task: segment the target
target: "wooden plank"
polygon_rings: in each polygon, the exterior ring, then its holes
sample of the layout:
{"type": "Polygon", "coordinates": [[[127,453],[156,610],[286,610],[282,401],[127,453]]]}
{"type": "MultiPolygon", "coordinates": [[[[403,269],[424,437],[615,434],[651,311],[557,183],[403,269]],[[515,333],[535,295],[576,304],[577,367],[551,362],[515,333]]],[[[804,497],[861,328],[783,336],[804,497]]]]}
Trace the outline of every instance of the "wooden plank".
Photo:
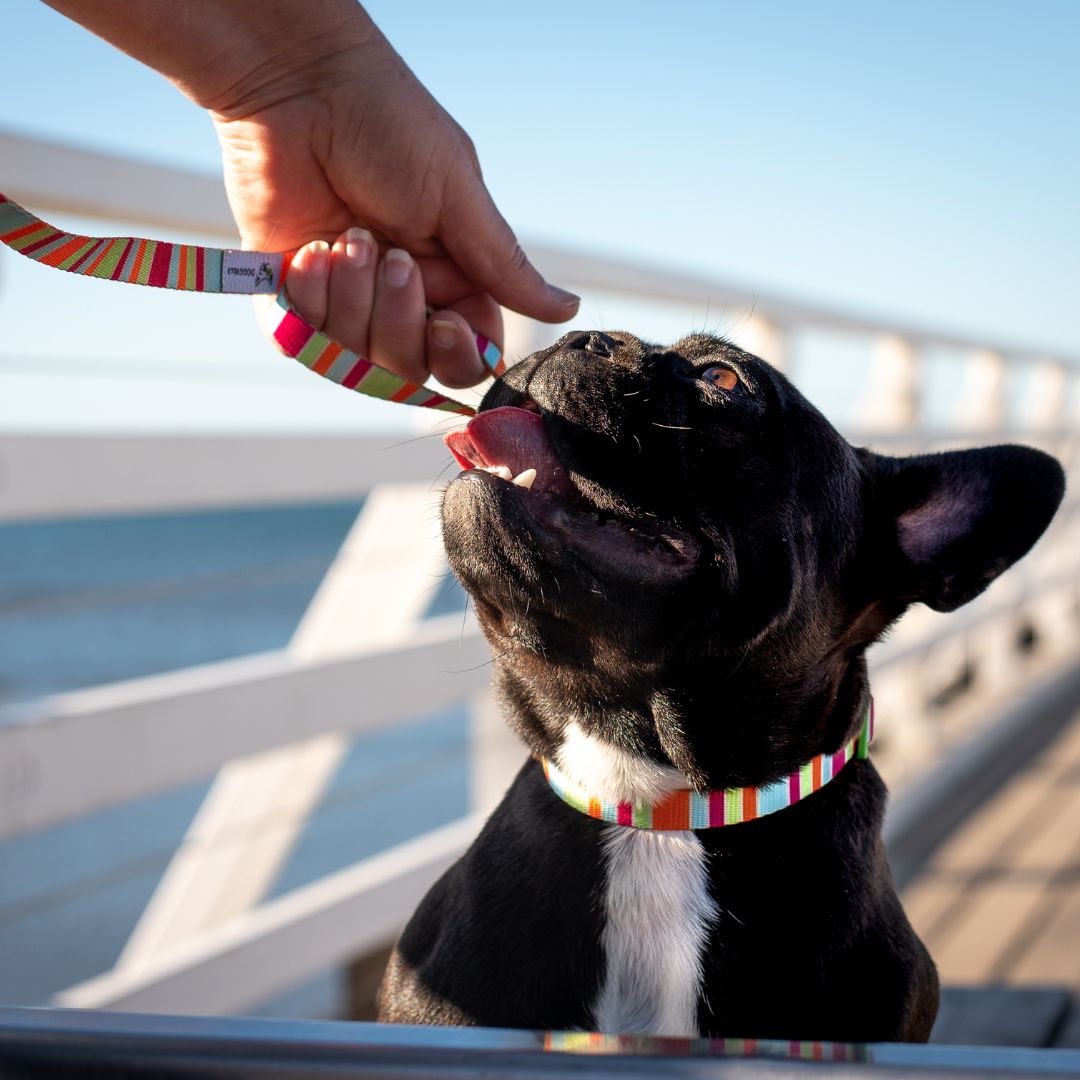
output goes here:
{"type": "Polygon", "coordinates": [[[973,889],[949,922],[946,931],[926,942],[937,964],[940,976],[945,983],[966,984],[982,982],[992,978],[998,962],[1013,941],[1022,925],[1033,913],[1043,897],[1045,889],[1043,882],[1001,880],[973,889]]]}
{"type": "Polygon", "coordinates": [[[463,626],[460,614],[422,623],[405,641],[373,652],[312,663],[297,662],[287,653],[269,653],[54,697],[32,706],[0,709],[0,839],[65,820],[212,775],[226,761],[326,733],[375,730],[463,702],[490,681],[489,652],[474,621],[463,626]]]}
{"type": "Polygon", "coordinates": [[[1032,815],[1022,841],[1003,853],[1002,864],[1018,871],[1034,871],[1051,874],[1080,864],[1080,785],[1052,787],[1046,790],[1038,813],[1032,815]]]}
{"type": "MultiPolygon", "coordinates": [[[[548,280],[562,281],[581,289],[680,303],[690,303],[706,311],[708,303],[722,297],[728,311],[734,308],[758,313],[781,327],[798,326],[875,336],[884,332],[898,334],[920,348],[940,346],[952,349],[992,349],[1008,357],[1027,357],[1029,352],[1014,344],[980,341],[908,323],[860,317],[803,303],[777,294],[769,295],[732,282],[693,274],[658,273],[646,264],[611,260],[576,251],[572,252],[531,243],[528,249],[532,261],[548,280]]],[[[1057,353],[1054,359],[1070,363],[1080,359],[1057,353]]]]}
{"type": "MultiPolygon", "coordinates": [[[[235,236],[235,224],[229,211],[220,177],[134,161],[126,158],[42,141],[11,133],[0,134],[0,161],[4,162],[6,193],[36,211],[58,211],[235,236]]],[[[660,270],[646,263],[603,257],[529,241],[529,257],[546,278],[591,291],[687,305],[705,312],[721,298],[726,309],[751,312],[783,328],[797,325],[872,336],[894,332],[920,347],[931,346],[962,349],[989,349],[1026,361],[1036,350],[1022,342],[997,342],[892,319],[867,317],[806,302],[710,275],[660,270]]],[[[1058,353],[1051,359],[1080,367],[1080,356],[1058,353]]]]}
{"type": "MultiPolygon", "coordinates": [[[[227,202],[221,177],[139,162],[104,153],[61,145],[6,132],[0,134],[0,161],[4,162],[4,193],[37,213],[60,211],[154,226],[163,226],[218,235],[234,246],[238,246],[238,232],[227,202]]],[[[65,223],[59,216],[54,223],[61,228],[65,223]]]]}
{"type": "Polygon", "coordinates": [[[1053,887],[1050,896],[1058,902],[1033,939],[1025,947],[1006,975],[1009,982],[1023,984],[1064,984],[1080,992],[1080,888],[1075,882],[1069,886],[1061,885],[1053,887]]]}
{"type": "Polygon", "coordinates": [[[1080,716],[1046,749],[1040,759],[1050,766],[1059,765],[1061,776],[1070,771],[1080,763],[1080,716]]]}
{"type": "Polygon", "coordinates": [[[192,939],[134,969],[117,969],[58,994],[56,1004],[74,1008],[112,1008],[135,1012],[226,1014],[248,1009],[333,966],[391,944],[426,891],[465,850],[484,822],[480,816],[469,816],[287,894],[192,939]]]}
{"type": "Polygon", "coordinates": [[[954,873],[971,873],[984,868],[989,860],[995,860],[1016,835],[1019,828],[1045,797],[1045,783],[1038,773],[1024,772],[1010,782],[1001,793],[977,810],[974,815],[937,850],[930,865],[936,870],[944,870],[954,873]]]}
{"type": "Polygon", "coordinates": [[[952,877],[931,872],[916,880],[902,895],[902,904],[911,925],[924,942],[931,940],[936,926],[954,906],[962,902],[967,886],[966,879],[956,876],[952,877]]]}
{"type": "Polygon", "coordinates": [[[1022,989],[1011,987],[945,987],[942,993],[941,1004],[930,1042],[938,1044],[993,1046],[1047,1047],[1071,1010],[1071,995],[1061,988],[1022,989]]]}
{"type": "MultiPolygon", "coordinates": [[[[288,856],[351,744],[344,734],[335,732],[233,761],[222,767],[120,956],[117,966],[140,965],[193,935],[223,923],[260,902],[288,856]],[[269,818],[275,822],[272,831],[264,826],[269,818]]],[[[428,484],[378,485],[372,492],[293,635],[288,648],[291,655],[308,663],[377,649],[386,640],[403,640],[420,622],[445,564],[437,518],[437,497],[428,484]]]]}
{"type": "Polygon", "coordinates": [[[358,498],[379,483],[432,482],[448,460],[439,439],[402,440],[398,434],[379,437],[325,436],[186,436],[0,435],[0,522],[110,514],[303,503],[358,498]]]}
{"type": "Polygon", "coordinates": [[[984,722],[978,734],[948,752],[937,767],[914,781],[890,806],[885,823],[884,834],[895,881],[904,889],[931,862],[935,851],[975,813],[998,796],[1023,764],[1042,751],[1062,728],[1075,720],[1080,693],[1080,664],[1041,671],[1029,684],[1021,698],[1006,703],[984,701],[984,708],[1001,708],[998,720],[984,722]]]}

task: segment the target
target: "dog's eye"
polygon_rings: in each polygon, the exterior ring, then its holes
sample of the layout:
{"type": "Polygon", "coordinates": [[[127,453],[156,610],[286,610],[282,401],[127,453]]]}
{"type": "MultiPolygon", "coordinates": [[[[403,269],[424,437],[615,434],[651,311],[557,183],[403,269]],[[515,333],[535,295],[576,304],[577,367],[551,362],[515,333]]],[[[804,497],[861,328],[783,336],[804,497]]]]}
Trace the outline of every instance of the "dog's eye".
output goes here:
{"type": "Polygon", "coordinates": [[[706,369],[701,374],[701,378],[720,389],[728,391],[736,389],[739,385],[739,378],[734,370],[725,366],[716,365],[706,369]]]}

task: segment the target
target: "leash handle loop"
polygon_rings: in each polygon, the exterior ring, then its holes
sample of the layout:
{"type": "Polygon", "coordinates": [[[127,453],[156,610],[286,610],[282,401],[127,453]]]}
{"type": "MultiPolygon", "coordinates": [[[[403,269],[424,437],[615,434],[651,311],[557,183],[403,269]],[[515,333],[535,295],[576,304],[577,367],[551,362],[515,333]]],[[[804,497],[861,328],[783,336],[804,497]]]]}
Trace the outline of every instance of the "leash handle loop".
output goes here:
{"type": "MultiPolygon", "coordinates": [[[[0,192],[0,242],[36,262],[82,276],[182,291],[244,295],[277,294],[272,323],[274,340],[285,353],[318,374],[350,390],[385,400],[468,416],[476,414],[474,408],[412,382],[358,355],[309,324],[288,301],[285,285],[292,253],[271,253],[215,248],[130,237],[91,237],[66,232],[50,225],[0,192]]],[[[481,334],[474,335],[481,358],[495,377],[502,374],[506,367],[497,346],[481,334]]]]}

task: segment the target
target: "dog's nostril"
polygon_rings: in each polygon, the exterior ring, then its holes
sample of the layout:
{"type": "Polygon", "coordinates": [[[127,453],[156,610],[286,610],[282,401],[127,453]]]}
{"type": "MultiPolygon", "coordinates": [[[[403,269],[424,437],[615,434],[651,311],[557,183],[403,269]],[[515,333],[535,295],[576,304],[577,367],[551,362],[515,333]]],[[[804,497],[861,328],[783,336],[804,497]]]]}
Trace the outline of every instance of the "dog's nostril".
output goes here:
{"type": "Polygon", "coordinates": [[[590,332],[572,332],[566,335],[558,345],[558,349],[584,351],[603,358],[613,358],[621,343],[610,335],[597,331],[590,332]]]}
{"type": "Polygon", "coordinates": [[[601,332],[591,332],[584,336],[586,340],[574,347],[604,358],[611,358],[619,344],[614,338],[601,332]]]}

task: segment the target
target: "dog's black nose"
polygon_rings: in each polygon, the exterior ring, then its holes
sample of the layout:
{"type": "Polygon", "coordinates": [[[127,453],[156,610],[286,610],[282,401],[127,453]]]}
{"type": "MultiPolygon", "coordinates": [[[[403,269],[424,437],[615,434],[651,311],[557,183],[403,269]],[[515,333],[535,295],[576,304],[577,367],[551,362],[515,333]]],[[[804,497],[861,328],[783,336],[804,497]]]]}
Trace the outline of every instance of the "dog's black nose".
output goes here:
{"type": "Polygon", "coordinates": [[[585,351],[604,358],[611,358],[619,343],[612,337],[601,332],[594,331],[592,332],[580,332],[569,334],[564,343],[563,348],[585,351]]]}

